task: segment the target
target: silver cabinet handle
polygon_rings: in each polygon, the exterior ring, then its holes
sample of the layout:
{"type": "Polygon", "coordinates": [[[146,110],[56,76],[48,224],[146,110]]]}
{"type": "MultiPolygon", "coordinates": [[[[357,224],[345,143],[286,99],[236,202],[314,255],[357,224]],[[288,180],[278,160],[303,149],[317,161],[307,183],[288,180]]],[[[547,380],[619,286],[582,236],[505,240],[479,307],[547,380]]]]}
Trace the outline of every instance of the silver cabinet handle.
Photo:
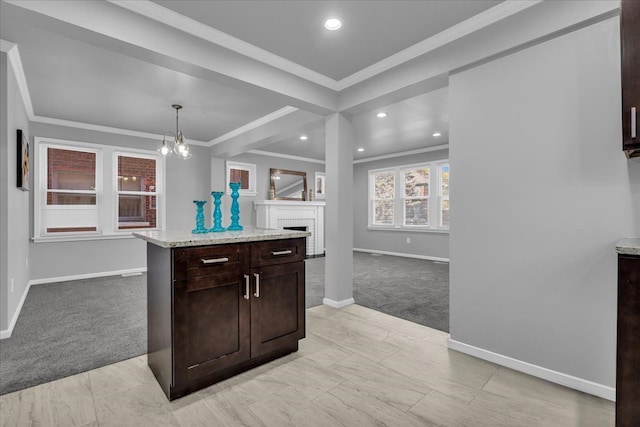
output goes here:
{"type": "Polygon", "coordinates": [[[258,273],[254,273],[254,275],[256,283],[256,291],[254,294],[255,297],[259,298],[260,296],[260,276],[258,273]]]}
{"type": "Polygon", "coordinates": [[[226,257],[221,257],[223,258],[207,259],[200,259],[201,263],[206,264],[212,264],[228,262],[230,260],[226,257]]]}
{"type": "Polygon", "coordinates": [[[282,251],[272,251],[271,254],[272,256],[283,255],[287,255],[292,253],[292,251],[290,250],[284,250],[282,251]]]}
{"type": "Polygon", "coordinates": [[[637,126],[636,111],[636,107],[631,107],[631,138],[634,139],[637,137],[637,126]]]}
{"type": "Polygon", "coordinates": [[[248,300],[250,297],[250,276],[246,274],[244,275],[245,283],[245,293],[244,298],[248,300]]]}

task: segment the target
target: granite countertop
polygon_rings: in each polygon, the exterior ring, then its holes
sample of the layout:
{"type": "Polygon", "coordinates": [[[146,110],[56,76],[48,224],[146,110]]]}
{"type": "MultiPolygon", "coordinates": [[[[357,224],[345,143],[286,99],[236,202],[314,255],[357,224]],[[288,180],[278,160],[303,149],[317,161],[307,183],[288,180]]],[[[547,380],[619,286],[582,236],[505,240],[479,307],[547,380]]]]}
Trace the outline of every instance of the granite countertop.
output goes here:
{"type": "Polygon", "coordinates": [[[629,255],[635,255],[640,256],[640,238],[625,238],[617,242],[616,246],[616,250],[618,254],[629,255]]]}
{"type": "Polygon", "coordinates": [[[263,229],[251,227],[246,227],[241,231],[212,232],[201,234],[194,234],[190,231],[178,230],[141,231],[132,233],[134,236],[164,248],[186,247],[235,243],[296,238],[311,236],[310,232],[304,231],[273,229],[263,229]]]}

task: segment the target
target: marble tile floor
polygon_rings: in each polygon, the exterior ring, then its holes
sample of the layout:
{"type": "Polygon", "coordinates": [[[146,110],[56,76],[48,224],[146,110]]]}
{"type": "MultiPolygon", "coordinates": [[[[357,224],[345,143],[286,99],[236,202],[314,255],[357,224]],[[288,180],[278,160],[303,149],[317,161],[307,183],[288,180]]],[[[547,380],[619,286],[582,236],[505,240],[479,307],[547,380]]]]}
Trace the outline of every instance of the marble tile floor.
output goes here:
{"type": "Polygon", "coordinates": [[[301,341],[297,352],[172,402],[167,400],[147,366],[145,355],[55,381],[1,396],[0,401],[0,426],[7,426],[398,426],[614,426],[614,403],[566,388],[450,350],[445,346],[448,334],[356,305],[337,310],[323,305],[307,309],[307,338],[301,341]]]}

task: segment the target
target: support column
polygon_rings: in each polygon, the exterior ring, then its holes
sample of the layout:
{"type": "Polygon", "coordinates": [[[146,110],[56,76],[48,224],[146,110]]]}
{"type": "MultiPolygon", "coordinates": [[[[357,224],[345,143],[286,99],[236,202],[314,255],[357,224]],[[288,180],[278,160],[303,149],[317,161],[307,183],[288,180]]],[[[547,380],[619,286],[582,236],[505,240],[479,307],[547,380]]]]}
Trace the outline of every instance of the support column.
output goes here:
{"type": "Polygon", "coordinates": [[[353,294],[353,148],[353,133],[351,121],[343,114],[338,113],[328,116],[325,121],[326,157],[326,186],[328,190],[326,196],[325,229],[325,245],[326,249],[325,268],[325,296],[323,303],[330,306],[338,308],[354,303],[353,294]]]}

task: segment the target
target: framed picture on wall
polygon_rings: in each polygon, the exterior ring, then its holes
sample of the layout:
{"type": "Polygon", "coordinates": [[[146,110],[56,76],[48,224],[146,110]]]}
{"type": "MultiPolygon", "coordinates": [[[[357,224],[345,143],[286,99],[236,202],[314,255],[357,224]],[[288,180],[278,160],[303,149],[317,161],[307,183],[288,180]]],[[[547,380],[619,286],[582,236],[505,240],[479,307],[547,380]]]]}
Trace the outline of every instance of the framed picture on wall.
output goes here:
{"type": "Polygon", "coordinates": [[[256,165],[254,164],[243,163],[231,161],[226,161],[226,193],[230,195],[231,191],[229,185],[230,182],[240,182],[241,184],[239,191],[239,195],[253,196],[257,195],[256,184],[256,165]]]}
{"type": "Polygon", "coordinates": [[[325,173],[317,172],[315,174],[315,198],[318,199],[325,199],[326,192],[325,185],[326,177],[325,173]]]}
{"type": "Polygon", "coordinates": [[[17,186],[20,190],[27,191],[29,190],[30,167],[29,146],[29,141],[27,136],[21,129],[17,129],[17,186]]]}

